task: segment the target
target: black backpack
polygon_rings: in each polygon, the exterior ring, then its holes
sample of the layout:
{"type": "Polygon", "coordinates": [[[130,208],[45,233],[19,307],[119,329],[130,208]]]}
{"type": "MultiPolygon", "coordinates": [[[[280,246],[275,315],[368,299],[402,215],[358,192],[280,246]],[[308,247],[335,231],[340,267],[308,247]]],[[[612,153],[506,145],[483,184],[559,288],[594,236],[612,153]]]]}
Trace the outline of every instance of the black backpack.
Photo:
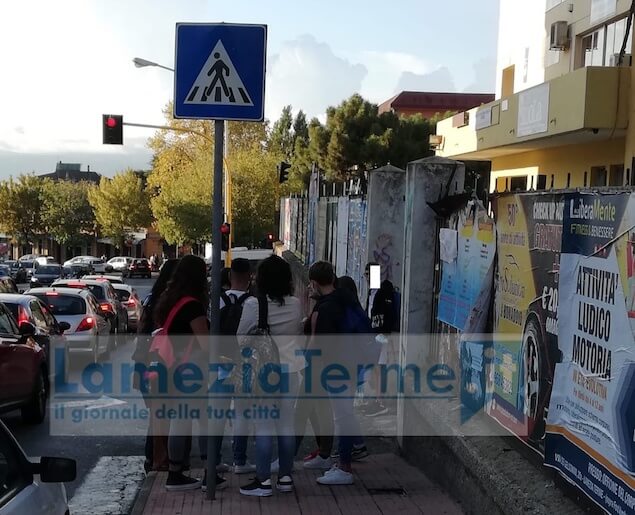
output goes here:
{"type": "Polygon", "coordinates": [[[224,301],[224,305],[220,312],[220,335],[236,335],[242,314],[244,301],[252,295],[248,292],[247,292],[238,297],[234,294],[228,294],[224,292],[221,292],[221,297],[224,301]]]}

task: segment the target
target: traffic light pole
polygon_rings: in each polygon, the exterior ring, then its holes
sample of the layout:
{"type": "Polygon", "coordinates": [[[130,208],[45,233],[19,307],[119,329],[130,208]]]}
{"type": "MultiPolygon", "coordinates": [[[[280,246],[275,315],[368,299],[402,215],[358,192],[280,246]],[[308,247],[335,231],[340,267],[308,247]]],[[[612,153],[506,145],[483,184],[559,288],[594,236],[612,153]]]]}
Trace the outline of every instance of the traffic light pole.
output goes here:
{"type": "MultiPolygon", "coordinates": [[[[212,255],[211,278],[210,309],[210,333],[209,354],[211,363],[217,347],[215,339],[220,333],[220,302],[221,286],[220,282],[221,268],[221,237],[220,227],[223,222],[223,165],[225,120],[214,120],[214,158],[212,212],[212,255]]],[[[213,419],[208,419],[208,424],[212,424],[212,431],[208,431],[207,446],[207,499],[215,500],[216,480],[217,445],[219,432],[214,426],[215,422],[213,419]]],[[[213,401],[210,397],[210,406],[213,401]]]]}

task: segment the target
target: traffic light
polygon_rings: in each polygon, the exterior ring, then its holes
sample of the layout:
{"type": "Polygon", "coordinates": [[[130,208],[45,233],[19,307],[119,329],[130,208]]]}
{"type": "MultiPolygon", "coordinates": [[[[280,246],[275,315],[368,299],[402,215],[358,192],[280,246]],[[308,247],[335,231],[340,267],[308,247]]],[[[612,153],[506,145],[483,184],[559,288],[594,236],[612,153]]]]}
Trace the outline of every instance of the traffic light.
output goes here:
{"type": "Polygon", "coordinates": [[[288,170],[291,166],[289,163],[284,162],[280,162],[277,167],[277,168],[279,175],[279,183],[283,183],[287,181],[289,173],[288,170]]]}
{"type": "Polygon", "coordinates": [[[227,252],[230,248],[230,239],[231,227],[229,223],[223,223],[220,228],[221,234],[221,250],[227,252]]]}
{"type": "Polygon", "coordinates": [[[123,145],[123,115],[113,115],[105,114],[102,115],[103,123],[102,121],[103,133],[103,144],[112,144],[123,145]]]}

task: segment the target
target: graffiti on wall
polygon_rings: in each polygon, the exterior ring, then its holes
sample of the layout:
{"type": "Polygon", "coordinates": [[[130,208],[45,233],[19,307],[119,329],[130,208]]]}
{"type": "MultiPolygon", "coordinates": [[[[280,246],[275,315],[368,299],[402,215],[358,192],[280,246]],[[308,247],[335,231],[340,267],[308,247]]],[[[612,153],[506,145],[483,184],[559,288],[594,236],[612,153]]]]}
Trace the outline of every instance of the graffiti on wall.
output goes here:
{"type": "Polygon", "coordinates": [[[386,233],[382,233],[376,238],[372,254],[372,260],[381,266],[381,280],[388,280],[394,283],[395,279],[394,270],[401,263],[394,262],[394,255],[395,251],[394,244],[394,240],[392,235],[386,233]]]}

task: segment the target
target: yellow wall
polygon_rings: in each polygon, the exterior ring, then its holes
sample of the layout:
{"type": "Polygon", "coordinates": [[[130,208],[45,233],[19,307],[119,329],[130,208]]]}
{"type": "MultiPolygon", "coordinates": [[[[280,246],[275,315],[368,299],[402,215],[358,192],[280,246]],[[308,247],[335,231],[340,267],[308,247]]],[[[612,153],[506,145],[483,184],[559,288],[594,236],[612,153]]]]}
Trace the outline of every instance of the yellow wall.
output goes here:
{"type": "Polygon", "coordinates": [[[587,180],[589,184],[591,167],[604,166],[609,169],[611,165],[625,164],[625,168],[630,168],[630,163],[624,163],[624,138],[600,142],[551,148],[500,157],[492,159],[492,173],[490,182],[494,187],[497,178],[524,175],[547,175],[547,187],[550,187],[552,173],[554,177],[554,188],[566,188],[567,174],[571,173],[570,187],[583,187],[584,171],[588,172],[587,180]]]}

